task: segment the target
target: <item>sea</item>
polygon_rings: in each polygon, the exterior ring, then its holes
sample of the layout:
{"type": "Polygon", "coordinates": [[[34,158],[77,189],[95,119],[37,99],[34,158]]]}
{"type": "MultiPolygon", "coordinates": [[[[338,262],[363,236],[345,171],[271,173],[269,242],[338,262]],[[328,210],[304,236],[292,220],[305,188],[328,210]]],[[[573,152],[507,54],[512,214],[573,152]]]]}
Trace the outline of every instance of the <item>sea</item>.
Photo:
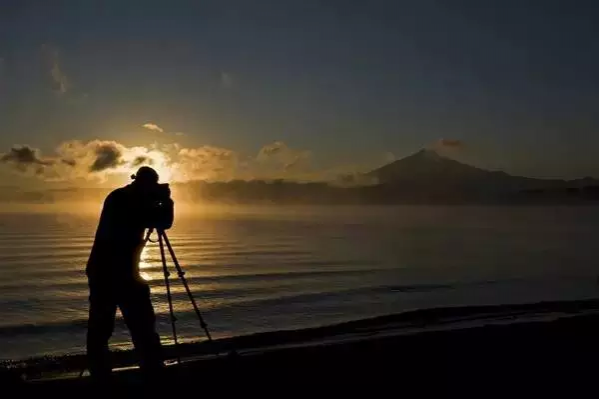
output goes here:
{"type": "MultiPolygon", "coordinates": [[[[232,206],[177,214],[175,224],[167,233],[193,296],[213,338],[241,336],[261,332],[301,329],[424,309],[591,299],[598,296],[599,258],[599,206],[422,206],[324,206],[320,207],[232,206]]],[[[0,359],[24,359],[41,356],[84,353],[88,305],[88,287],[84,270],[97,223],[98,214],[73,210],[57,212],[14,212],[0,214],[0,359]]],[[[161,340],[166,344],[174,342],[164,275],[158,244],[150,242],[143,251],[141,269],[150,286],[161,340]]],[[[167,257],[179,341],[202,341],[207,338],[170,256],[167,257]]],[[[131,349],[130,337],[119,313],[110,345],[115,349],[131,349]]]]}

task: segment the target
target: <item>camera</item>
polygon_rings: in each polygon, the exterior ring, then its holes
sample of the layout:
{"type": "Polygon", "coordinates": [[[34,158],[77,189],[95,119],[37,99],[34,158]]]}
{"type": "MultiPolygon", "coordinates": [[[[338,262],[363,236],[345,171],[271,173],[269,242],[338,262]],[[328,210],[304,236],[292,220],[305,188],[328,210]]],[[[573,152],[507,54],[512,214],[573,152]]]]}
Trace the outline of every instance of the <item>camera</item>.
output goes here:
{"type": "Polygon", "coordinates": [[[149,198],[150,203],[147,216],[147,226],[145,227],[161,230],[166,230],[172,227],[174,215],[174,205],[171,196],[170,188],[168,183],[164,183],[162,184],[156,184],[154,188],[149,193],[149,198]]]}
{"type": "Polygon", "coordinates": [[[162,183],[160,184],[156,184],[155,188],[151,191],[150,196],[151,194],[151,199],[156,202],[165,202],[169,200],[170,200],[170,193],[171,195],[169,184],[167,183],[162,183]]]}

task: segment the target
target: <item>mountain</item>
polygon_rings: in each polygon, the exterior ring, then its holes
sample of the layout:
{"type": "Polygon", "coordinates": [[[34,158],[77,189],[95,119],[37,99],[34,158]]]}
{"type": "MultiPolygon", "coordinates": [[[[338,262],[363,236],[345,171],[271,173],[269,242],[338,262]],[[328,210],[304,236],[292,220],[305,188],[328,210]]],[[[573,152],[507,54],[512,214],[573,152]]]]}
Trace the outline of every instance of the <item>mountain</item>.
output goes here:
{"type": "Polygon", "coordinates": [[[386,165],[367,173],[368,177],[375,178],[379,184],[388,184],[395,185],[399,184],[434,185],[439,184],[445,186],[453,185],[466,186],[491,186],[497,188],[496,184],[504,185],[525,186],[536,183],[537,179],[523,177],[511,176],[504,172],[488,171],[444,157],[432,150],[422,150],[414,154],[386,165]]]}
{"type": "Polygon", "coordinates": [[[386,191],[391,197],[416,198],[441,200],[488,199],[510,199],[516,196],[522,198],[532,193],[571,193],[586,187],[599,185],[599,180],[588,178],[571,180],[549,179],[540,179],[511,175],[501,171],[490,171],[471,166],[443,156],[432,150],[422,150],[414,154],[386,165],[367,173],[366,177],[376,180],[378,186],[386,191]]]}

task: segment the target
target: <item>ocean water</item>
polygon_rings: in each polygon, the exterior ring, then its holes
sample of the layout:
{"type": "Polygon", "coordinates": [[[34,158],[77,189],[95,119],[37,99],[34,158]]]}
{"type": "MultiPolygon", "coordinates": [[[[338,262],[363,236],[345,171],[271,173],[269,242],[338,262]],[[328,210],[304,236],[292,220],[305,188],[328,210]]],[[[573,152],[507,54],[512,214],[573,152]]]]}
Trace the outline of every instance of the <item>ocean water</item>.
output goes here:
{"type": "MultiPolygon", "coordinates": [[[[168,235],[212,335],[216,338],[268,331],[298,329],[426,308],[595,298],[597,294],[599,223],[599,207],[541,207],[401,206],[397,207],[238,207],[180,215],[168,235]]],[[[84,352],[88,299],[87,284],[84,269],[97,221],[96,214],[73,213],[9,213],[0,215],[0,359],[18,359],[42,355],[84,352]]],[[[165,344],[173,341],[158,244],[149,244],[143,254],[142,271],[151,285],[159,331],[165,344]]],[[[174,272],[171,279],[180,340],[204,340],[205,336],[182,285],[174,272]]],[[[115,348],[131,348],[128,333],[119,316],[111,344],[115,348]]]]}

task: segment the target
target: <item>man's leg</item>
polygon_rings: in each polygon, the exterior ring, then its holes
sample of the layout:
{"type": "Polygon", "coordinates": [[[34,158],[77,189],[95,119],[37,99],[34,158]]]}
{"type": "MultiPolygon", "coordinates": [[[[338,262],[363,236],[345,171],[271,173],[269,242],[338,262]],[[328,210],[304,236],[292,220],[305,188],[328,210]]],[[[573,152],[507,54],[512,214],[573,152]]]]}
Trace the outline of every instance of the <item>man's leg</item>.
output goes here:
{"type": "Polygon", "coordinates": [[[109,378],[112,372],[112,368],[110,363],[109,340],[112,335],[114,327],[116,312],[116,303],[110,291],[110,288],[102,285],[90,284],[89,309],[87,337],[87,353],[90,375],[97,380],[105,380],[109,378]]]}
{"type": "Polygon", "coordinates": [[[155,375],[161,371],[163,367],[163,355],[159,336],[155,328],[155,323],[156,319],[150,296],[150,289],[148,285],[144,283],[133,283],[130,288],[124,289],[119,304],[125,322],[130,331],[133,343],[140,360],[140,367],[145,374],[150,376],[155,375]]]}

